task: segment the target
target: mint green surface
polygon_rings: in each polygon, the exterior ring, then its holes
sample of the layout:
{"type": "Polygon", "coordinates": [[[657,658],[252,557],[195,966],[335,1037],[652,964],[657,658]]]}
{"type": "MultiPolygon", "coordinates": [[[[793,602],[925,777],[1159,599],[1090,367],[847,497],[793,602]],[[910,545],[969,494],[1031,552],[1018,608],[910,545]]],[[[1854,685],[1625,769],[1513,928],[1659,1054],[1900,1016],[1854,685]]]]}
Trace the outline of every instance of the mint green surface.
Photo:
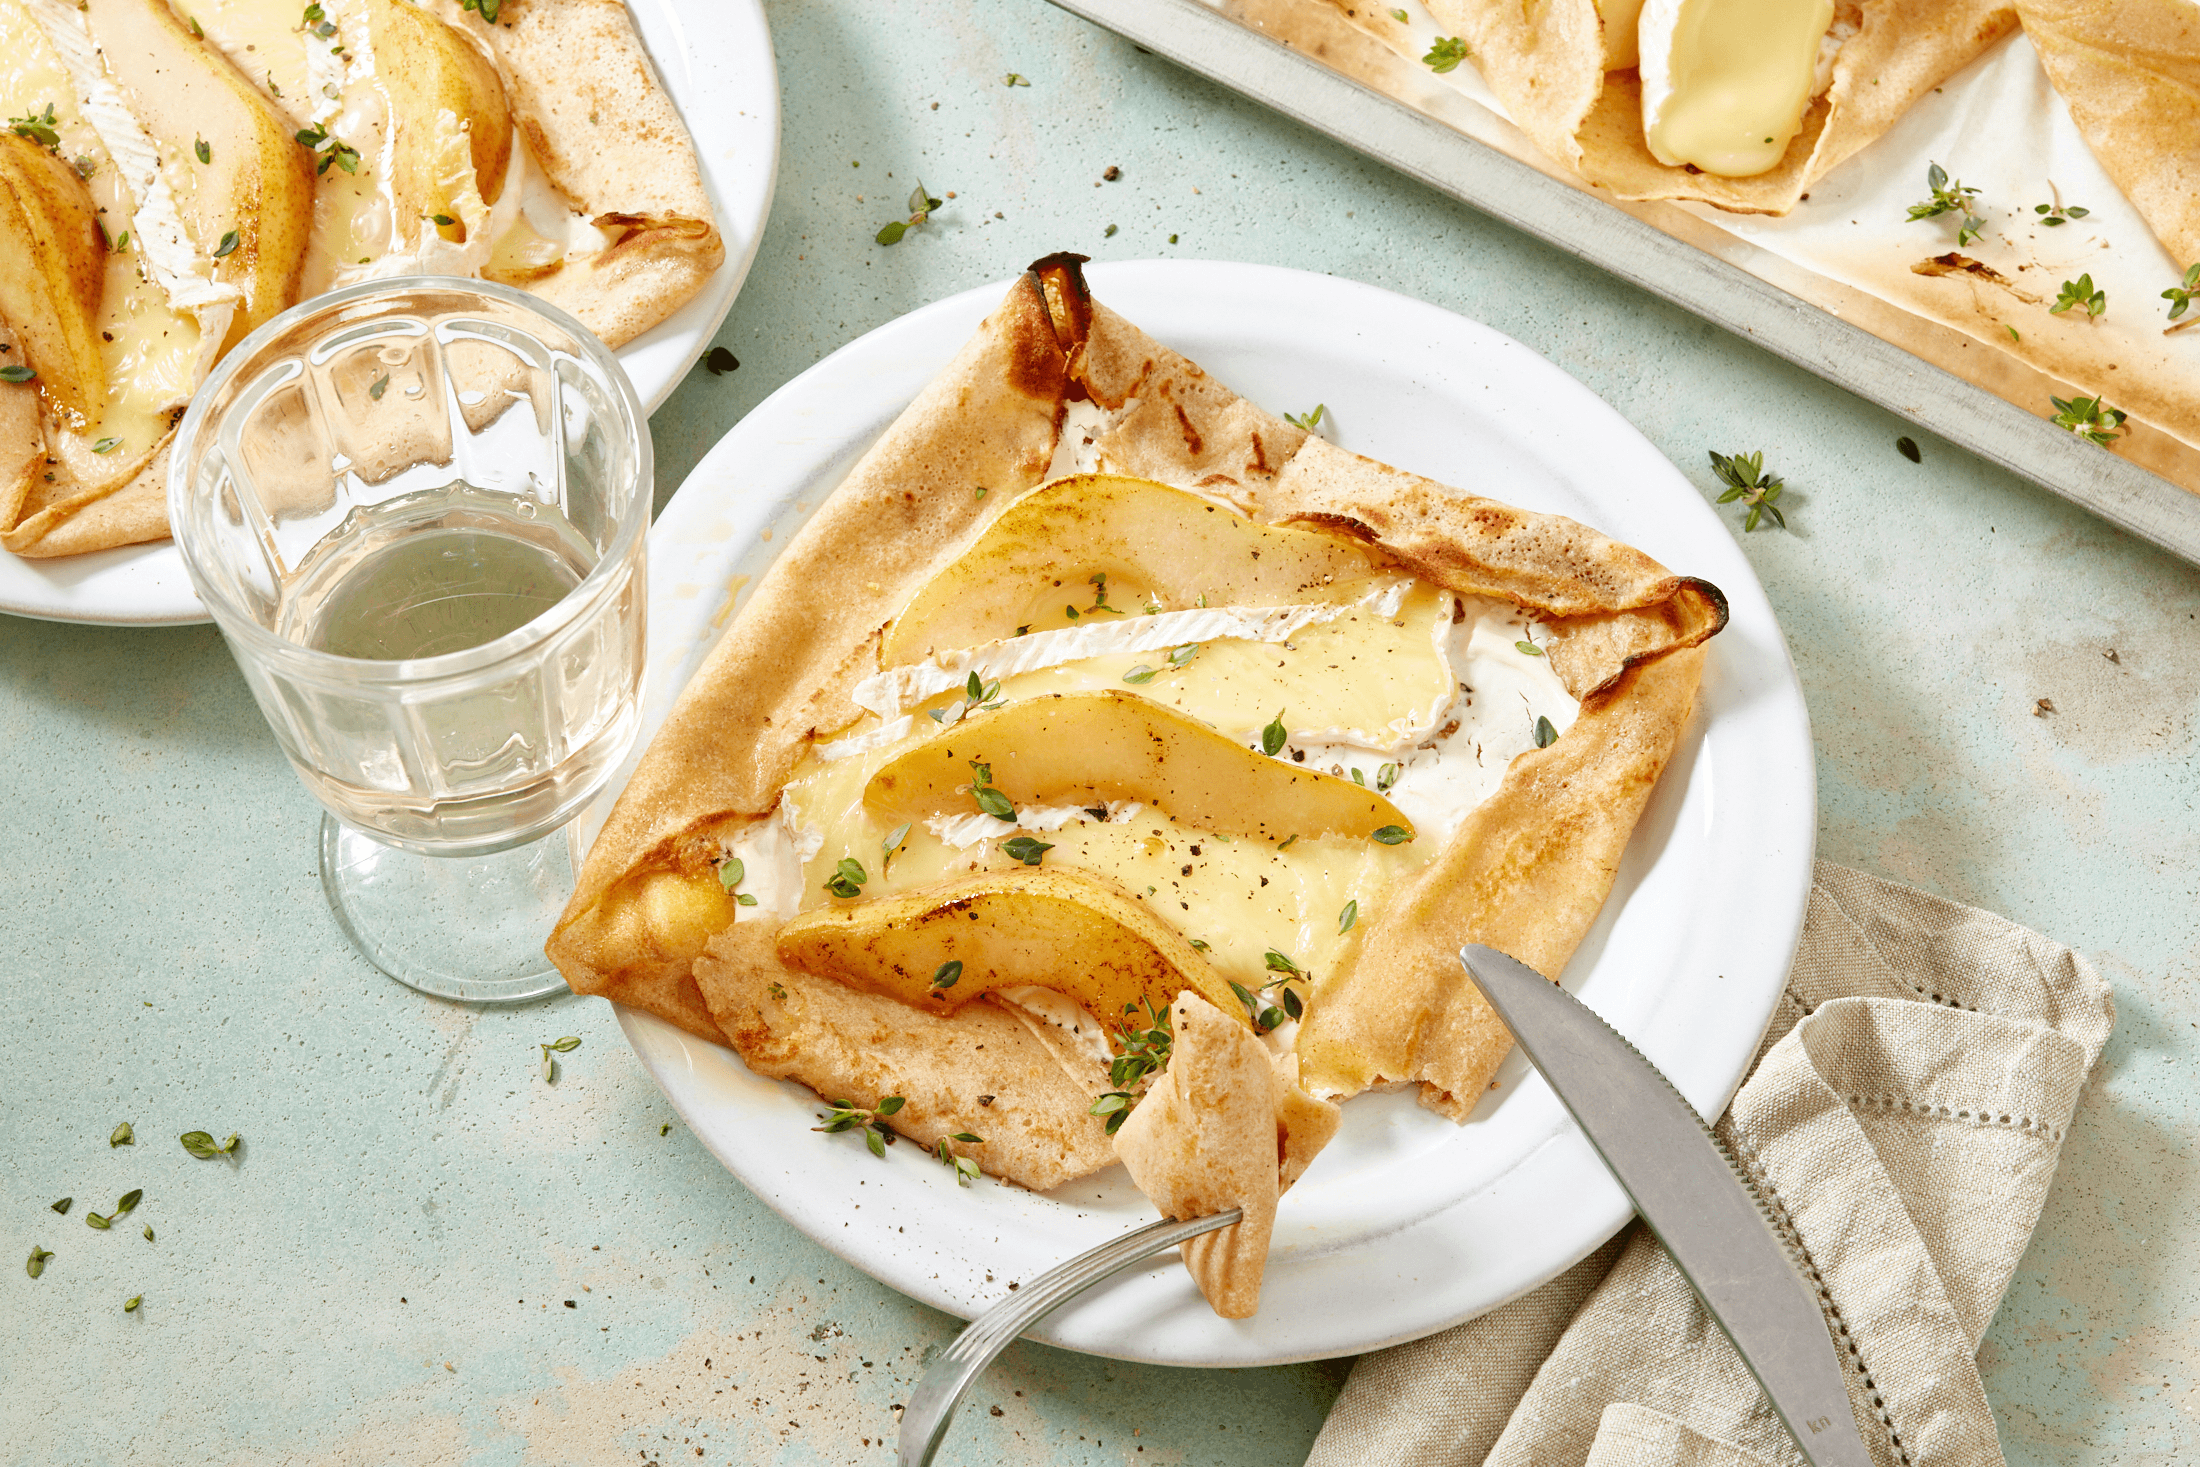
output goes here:
{"type": "MultiPolygon", "coordinates": [[[[755,1201],[679,1126],[594,999],[483,1013],[428,1001],[376,974],[342,943],[314,876],[315,819],[212,629],[106,630],[0,618],[0,1026],[9,1050],[0,1096],[0,1464],[882,1462],[908,1385],[957,1322],[898,1297],[809,1243],[755,1201]],[[193,1161],[175,1139],[187,1129],[244,1136],[234,1160],[193,1161]],[[112,1232],[84,1225],[132,1187],[146,1199],[112,1232]],[[580,1036],[546,1086],[537,1044],[580,1036]],[[20,1271],[34,1243],[53,1250],[41,1280],[20,1271]]],[[[2012,1464],[2200,1461],[2200,761],[2200,573],[1928,437],[1918,466],[1897,455],[1898,420],[1034,0],[775,4],[786,139],[771,229],[720,340],[742,363],[725,377],[698,370],[654,421],[662,498],[740,415],[814,360],[905,310],[1014,271],[1039,254],[1240,259],[1331,271],[1458,310],[1524,340],[1611,401],[1711,495],[1705,450],[1765,450],[1793,529],[1744,538],[1788,634],[1816,724],[1823,855],[1998,911],[2085,950],[2115,986],[2121,1021],[2083,1101],[2042,1226],[1981,1353],[2012,1464]],[[948,207],[892,249],[870,242],[921,177],[948,207]]],[[[977,1388],[947,1455],[970,1464],[1270,1464],[1302,1459],[1347,1362],[1225,1373],[1142,1368],[1020,1345],[977,1388]]]]}

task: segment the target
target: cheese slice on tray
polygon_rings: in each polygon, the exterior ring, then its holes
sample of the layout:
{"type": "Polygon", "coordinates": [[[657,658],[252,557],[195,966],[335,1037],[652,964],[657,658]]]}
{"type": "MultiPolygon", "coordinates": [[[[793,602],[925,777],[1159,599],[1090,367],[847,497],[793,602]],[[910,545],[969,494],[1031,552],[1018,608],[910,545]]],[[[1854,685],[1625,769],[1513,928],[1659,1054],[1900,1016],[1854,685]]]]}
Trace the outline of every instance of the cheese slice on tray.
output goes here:
{"type": "Polygon", "coordinates": [[[1378,1083],[1410,1083],[1436,1111],[1464,1120],[1509,1041],[1452,956],[1467,940],[1491,941],[1556,974],[1595,918],[1635,821],[1688,720],[1706,640],[1725,623],[1722,597],[1573,521],[1512,508],[1350,455],[1246,402],[1091,299],[1073,255],[1041,260],[784,549],[649,747],[592,851],[548,950],[575,988],[639,1006],[739,1051],[757,1070],[866,1107],[903,1096],[888,1125],[1011,1182],[1047,1188],[1125,1156],[1159,1206],[1243,1206],[1248,1221],[1195,1253],[1195,1272],[1219,1310],[1251,1312],[1275,1198],[1335,1130],[1335,1103],[1378,1083]]]}
{"type": "Polygon", "coordinates": [[[505,0],[492,23],[448,0],[200,0],[187,15],[159,0],[0,0],[0,114],[17,121],[0,162],[0,322],[14,363],[38,374],[30,383],[0,383],[0,544],[24,556],[63,555],[166,536],[165,449],[175,421],[220,354],[288,305],[343,284],[406,273],[483,277],[531,290],[567,308],[614,346],[634,338],[693,296],[724,256],[690,143],[617,0],[505,0]],[[65,245],[81,258],[73,317],[95,317],[93,338],[54,330],[53,291],[27,264],[65,245]],[[98,235],[33,221],[47,206],[8,206],[16,196],[68,196],[61,213],[92,218],[98,235]]]}

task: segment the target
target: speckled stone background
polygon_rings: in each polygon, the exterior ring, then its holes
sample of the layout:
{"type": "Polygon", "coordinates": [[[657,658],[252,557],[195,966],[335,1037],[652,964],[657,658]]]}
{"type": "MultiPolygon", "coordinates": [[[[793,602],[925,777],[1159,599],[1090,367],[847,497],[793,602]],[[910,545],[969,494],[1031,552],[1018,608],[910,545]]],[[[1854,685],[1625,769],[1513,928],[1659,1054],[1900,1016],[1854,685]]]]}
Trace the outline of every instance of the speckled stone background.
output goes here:
{"type": "MultiPolygon", "coordinates": [[[[52,1249],[43,1279],[0,1274],[0,1463],[885,1463],[895,1404],[956,1322],[898,1297],[809,1244],[744,1192],[682,1130],[623,1044],[607,1005],[576,999],[487,1014],[427,1001],[375,974],[339,937],[314,877],[315,806],[290,774],[213,630],[104,631],[0,618],[0,1034],[0,1250],[52,1249]],[[193,1128],[245,1137],[235,1160],[194,1162],[173,1138],[193,1128]],[[584,1040],[545,1086],[535,1045],[567,1032],[584,1040]],[[82,1221],[133,1187],[146,1201],[111,1233],[82,1221]],[[110,1150],[108,1132],[127,1118],[139,1142],[110,1150]]],[[[1790,530],[1744,538],[1785,626],[1817,729],[1823,855],[1993,909],[2084,949],[2115,984],[2121,1020],[2082,1105],[2041,1229],[1981,1352],[2009,1461],[2022,1465],[2200,1461],[2200,1174],[2200,573],[1924,436],[1921,466],[1896,455],[1897,420],[1035,0],[784,0],[771,6],[786,121],[778,198],[758,263],[720,338],[742,365],[721,378],[698,371],[654,419],[662,497],[745,411],[817,358],[895,315],[1051,252],[1253,260],[1333,272],[1427,299],[1520,337],[1611,401],[1710,493],[1704,450],[1762,449],[1787,480],[1790,530]],[[870,242],[920,175],[950,206],[897,248],[870,242]]],[[[1021,1345],[978,1387],[951,1447],[968,1464],[1272,1464],[1301,1460],[1347,1362],[1226,1373],[1140,1368],[1021,1345]]]]}

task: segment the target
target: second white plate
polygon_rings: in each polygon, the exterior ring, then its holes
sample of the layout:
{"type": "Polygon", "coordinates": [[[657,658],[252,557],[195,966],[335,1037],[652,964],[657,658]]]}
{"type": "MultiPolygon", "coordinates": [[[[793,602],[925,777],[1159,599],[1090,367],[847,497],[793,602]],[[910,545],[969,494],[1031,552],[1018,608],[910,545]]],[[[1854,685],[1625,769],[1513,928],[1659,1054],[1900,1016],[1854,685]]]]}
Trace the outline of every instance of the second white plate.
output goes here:
{"type": "MultiPolygon", "coordinates": [[[[1814,765],[1804,700],[1767,600],[1729,532],[1687,481],[1615,411],[1525,346],[1457,315],[1368,286],[1285,269],[1213,263],[1143,262],[1092,267],[1094,295],[1270,411],[1303,412],[1322,402],[1342,446],[1503,501],[1573,516],[1723,588],[1733,622],[1714,643],[1695,721],[1639,825],[1605,909],[1564,981],[1647,1053],[1702,1112],[1715,1115],[1737,1086],[1784,982],[1807,898],[1815,831],[1814,765]]],[[[1348,1101],[1343,1131],[1283,1202],[1258,1315],[1240,1323],[1214,1317],[1172,1256],[1117,1278],[1048,1318],[1035,1337],[1080,1351],[1173,1364],[1240,1367],[1350,1354],[1434,1332],[1522,1294],[1585,1255],[1626,1220],[1628,1203],[1540,1079],[1515,1054],[1468,1125],[1456,1126],[1395,1093],[1348,1101]]],[[[734,1175],[796,1227],[864,1271],[919,1300],[967,1317],[1050,1266],[1150,1219],[1154,1211],[1118,1167],[1043,1196],[987,1181],[963,1190],[927,1153],[902,1145],[877,1161],[853,1138],[813,1134],[819,1103],[805,1088],[756,1077],[734,1054],[644,1014],[621,1011],[629,1041],[681,1114],[734,1175]]],[[[1006,284],[971,291],[905,316],[843,348],[758,405],[692,473],[652,530],[647,738],[776,550],[1000,300],[1006,284]]]]}
{"type": "MultiPolygon", "coordinates": [[[[649,412],[660,406],[715,336],[752,263],[763,232],[775,184],[779,135],[779,104],[775,60],[761,0],[628,0],[636,26],[667,90],[688,124],[725,245],[726,260],[703,290],[670,317],[616,352],[649,412]]],[[[23,559],[0,549],[0,612],[69,622],[156,626],[206,621],[173,542],[163,541],[53,559],[23,559]]]]}

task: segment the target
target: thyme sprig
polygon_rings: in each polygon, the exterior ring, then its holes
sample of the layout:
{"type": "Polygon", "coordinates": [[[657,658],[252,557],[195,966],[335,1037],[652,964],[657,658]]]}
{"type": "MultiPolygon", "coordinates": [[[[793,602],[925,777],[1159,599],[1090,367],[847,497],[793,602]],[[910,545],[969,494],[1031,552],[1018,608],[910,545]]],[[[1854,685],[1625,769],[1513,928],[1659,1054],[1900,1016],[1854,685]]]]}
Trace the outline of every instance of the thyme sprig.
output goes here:
{"type": "Polygon", "coordinates": [[[836,874],[824,884],[824,888],[829,894],[842,899],[852,899],[860,895],[862,886],[867,882],[868,876],[860,862],[844,857],[837,863],[836,874]]]}
{"type": "Polygon", "coordinates": [[[553,1057],[553,1053],[568,1053],[579,1047],[581,1041],[578,1037],[566,1036],[553,1042],[540,1045],[542,1074],[546,1083],[554,1083],[557,1073],[553,1057]]]}
{"type": "Polygon", "coordinates": [[[1128,684],[1143,684],[1149,682],[1161,671],[1175,671],[1187,666],[1197,655],[1203,645],[1195,642],[1178,646],[1171,651],[1162,668],[1156,668],[1142,663],[1134,666],[1125,674],[1123,681],[1128,684]]]}
{"type": "Polygon", "coordinates": [[[975,711],[990,711],[1003,705],[1000,680],[984,681],[976,671],[971,671],[964,687],[962,702],[929,711],[929,716],[936,722],[949,726],[975,711]]]}
{"type": "Polygon", "coordinates": [[[2035,215],[2044,216],[2040,222],[2045,227],[2057,227],[2076,219],[2085,217],[2091,212],[2083,206],[2062,206],[2059,201],[2053,204],[2042,203],[2034,206],[2035,215]]]}
{"type": "Polygon", "coordinates": [[[461,0],[461,12],[477,12],[485,23],[494,24],[498,19],[503,0],[461,0]]]}
{"type": "Polygon", "coordinates": [[[2108,446],[2123,429],[2128,415],[2124,411],[2109,407],[2101,397],[2077,397],[2067,400],[2051,396],[2050,400],[2057,410],[2052,420],[2053,424],[2101,446],[2108,446]]]}
{"type": "Polygon", "coordinates": [[[1729,456],[1711,450],[1709,455],[1715,474],[1728,488],[1716,502],[1724,504],[1740,500],[1749,507],[1744,524],[1745,533],[1756,529],[1764,516],[1781,528],[1786,529],[1784,515],[1776,503],[1784,487],[1781,477],[1764,473],[1762,452],[1729,456]]]}
{"type": "Polygon", "coordinates": [[[905,1103],[904,1096],[893,1095],[882,1098],[874,1107],[860,1107],[845,1099],[836,1099],[829,1102],[831,1112],[824,1118],[825,1123],[812,1131],[835,1134],[854,1129],[862,1129],[866,1146],[874,1156],[884,1158],[886,1145],[893,1139],[893,1132],[883,1119],[897,1113],[905,1103]]]}
{"type": "Polygon", "coordinates": [[[48,102],[42,113],[31,109],[25,116],[9,119],[7,125],[10,131],[34,142],[59,155],[59,141],[54,103],[48,102]]]}
{"type": "Polygon", "coordinates": [[[752,894],[737,891],[745,878],[745,864],[742,859],[729,854],[723,857],[718,866],[718,876],[725,891],[734,898],[738,906],[758,906],[758,899],[752,894]]]}
{"type": "Polygon", "coordinates": [[[1288,413],[1284,414],[1285,421],[1310,433],[1315,432],[1323,421],[1326,409],[1324,404],[1318,404],[1311,412],[1296,415],[1288,413]]]}
{"type": "Polygon", "coordinates": [[[2049,307],[2049,313],[2058,315],[2082,306],[2089,319],[2096,319],[2105,313],[2107,298],[2105,290],[2095,288],[2089,273],[2084,273],[2075,281],[2066,281],[2061,284],[2055,303],[2049,307]]]}
{"type": "MultiPolygon", "coordinates": [[[[2184,315],[2195,299],[2200,297],[2200,262],[2196,262],[2187,269],[2180,284],[2161,292],[2161,298],[2173,302],[2167,314],[2170,321],[2175,322],[2184,315]]],[[[2183,327],[2174,327],[2168,329],[2183,329],[2183,327]]],[[[2193,322],[2185,322],[2188,327],[2193,322]]]]}
{"type": "Polygon", "coordinates": [[[1907,219],[1913,222],[1948,214],[1959,215],[1958,246],[1966,244],[1982,235],[1985,221],[1975,213],[1979,205],[1979,190],[1965,186],[1958,180],[1953,180],[1936,161],[1929,165],[1927,182],[1932,194],[1927,201],[1909,206],[1907,219]]]}
{"type": "Polygon", "coordinates": [[[1436,73],[1449,73],[1470,57],[1470,51],[1464,40],[1458,37],[1440,37],[1435,39],[1429,50],[1422,59],[1436,73]]]}
{"type": "Polygon", "coordinates": [[[920,178],[908,201],[910,213],[906,220],[894,220],[881,227],[875,236],[875,242],[883,246],[890,246],[901,241],[910,230],[924,225],[932,213],[943,207],[943,200],[928,195],[920,178]]]}
{"type": "Polygon", "coordinates": [[[317,156],[316,175],[325,174],[333,163],[348,174],[356,174],[361,155],[357,149],[330,135],[325,124],[317,123],[311,127],[297,131],[294,135],[296,142],[312,150],[317,156]]]}
{"type": "Polygon", "coordinates": [[[1167,1066],[1174,1042],[1166,1013],[1146,998],[1142,1015],[1138,1004],[1126,1004],[1123,1011],[1129,1022],[1116,1035],[1120,1050],[1110,1064],[1110,1083],[1117,1088],[1094,1099],[1089,1114],[1107,1117],[1106,1133],[1114,1135],[1142,1096],[1153,1075],[1167,1066]]]}
{"type": "Polygon", "coordinates": [[[934,1156],[953,1171],[958,1186],[968,1186],[970,1181],[984,1175],[976,1159],[955,1152],[950,1142],[983,1145],[982,1138],[970,1132],[957,1132],[941,1138],[934,1146],[934,1156]]]}
{"type": "Polygon", "coordinates": [[[1004,841],[1001,848],[1003,853],[1027,866],[1036,867],[1040,865],[1045,852],[1054,848],[1052,844],[1041,841],[1029,835],[1019,835],[1004,841]]]}
{"type": "Polygon", "coordinates": [[[1008,797],[992,784],[990,764],[972,759],[973,776],[970,791],[981,812],[1008,823],[1014,823],[1016,819],[1015,809],[1008,797]]]}

